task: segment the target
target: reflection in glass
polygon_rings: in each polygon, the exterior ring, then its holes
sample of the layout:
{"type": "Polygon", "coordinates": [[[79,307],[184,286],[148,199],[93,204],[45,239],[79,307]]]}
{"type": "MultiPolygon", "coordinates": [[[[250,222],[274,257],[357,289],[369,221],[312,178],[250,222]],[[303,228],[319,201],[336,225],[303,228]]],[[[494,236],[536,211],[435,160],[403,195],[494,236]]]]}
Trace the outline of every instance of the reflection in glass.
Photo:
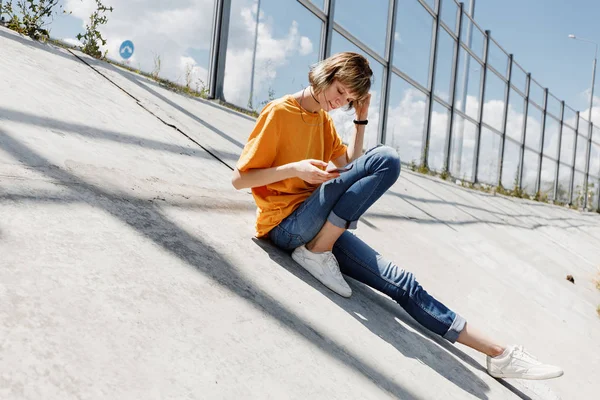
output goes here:
{"type": "Polygon", "coordinates": [[[526,132],[525,143],[526,146],[536,151],[540,151],[541,139],[541,125],[543,116],[543,112],[538,108],[530,102],[528,111],[526,132]]]}
{"type": "MultiPolygon", "coordinates": [[[[378,144],[379,123],[383,67],[380,63],[368,56],[361,50],[335,31],[332,38],[332,54],[345,51],[355,52],[361,54],[367,58],[373,73],[371,92],[371,98],[368,117],[369,123],[366,128],[365,133],[363,148],[366,149],[373,147],[378,144]]],[[[347,143],[350,139],[354,131],[354,126],[353,121],[355,118],[354,110],[349,110],[339,109],[331,112],[336,128],[343,140],[347,143]]]]}
{"type": "Polygon", "coordinates": [[[442,21],[452,32],[456,34],[457,28],[458,10],[458,6],[454,0],[443,0],[442,3],[441,17],[442,21]]]}
{"type": "Polygon", "coordinates": [[[526,88],[526,74],[514,61],[511,74],[511,85],[518,89],[521,93],[525,94],[526,88]]]}
{"type": "Polygon", "coordinates": [[[508,70],[509,59],[507,54],[491,39],[489,43],[488,56],[488,63],[505,78],[507,78],[508,70]]]}
{"type": "Polygon", "coordinates": [[[483,61],[484,39],[484,34],[466,15],[466,11],[462,21],[461,36],[461,42],[468,46],[479,59],[481,61],[483,61]],[[470,42],[468,37],[469,31],[469,27],[471,32],[471,37],[470,42]]]}
{"type": "Polygon", "coordinates": [[[392,78],[386,132],[386,144],[398,150],[402,162],[408,164],[413,163],[420,164],[422,151],[422,145],[424,128],[427,109],[427,97],[420,91],[401,78],[394,74],[392,78]]]}
{"type": "Polygon", "coordinates": [[[564,117],[563,122],[564,124],[568,124],[571,128],[575,129],[577,125],[577,113],[571,108],[566,105],[565,104],[564,111],[564,117]]]}
{"type": "Polygon", "coordinates": [[[544,103],[544,89],[539,85],[532,79],[530,83],[530,87],[529,100],[533,102],[541,108],[543,109],[544,103]]]}
{"type": "Polygon", "coordinates": [[[424,87],[428,88],[429,70],[433,25],[433,18],[429,12],[416,0],[399,0],[397,4],[396,20],[396,30],[394,34],[394,44],[393,65],[398,68],[424,87]]]}
{"type": "Polygon", "coordinates": [[[388,15],[389,0],[370,0],[368,6],[365,6],[365,2],[361,0],[336,0],[335,4],[334,19],[338,23],[354,36],[372,49],[381,56],[384,56],[388,15]]]}
{"type": "Polygon", "coordinates": [[[566,126],[563,126],[561,146],[560,153],[560,159],[561,163],[564,163],[570,166],[572,165],[573,159],[574,144],[575,134],[574,130],[566,126]]]}
{"type": "Polygon", "coordinates": [[[544,193],[548,199],[552,198],[555,179],[556,169],[557,165],[556,161],[554,161],[546,157],[542,157],[542,167],[541,176],[540,191],[543,195],[544,193]]]}
{"type": "Polygon", "coordinates": [[[597,178],[600,178],[600,145],[593,143],[592,144],[591,148],[590,167],[589,172],[591,176],[593,176],[597,178]]]}
{"type": "Polygon", "coordinates": [[[548,95],[547,108],[547,113],[552,115],[556,117],[559,121],[561,117],[561,102],[556,98],[549,93],[548,95]]]}
{"type": "Polygon", "coordinates": [[[535,189],[537,181],[537,177],[539,164],[539,155],[532,151],[525,148],[524,159],[524,167],[522,179],[521,189],[526,193],[530,195],[535,195],[535,189]]]}
{"type": "Polygon", "coordinates": [[[515,188],[515,184],[517,181],[519,171],[520,153],[520,149],[519,145],[508,138],[506,138],[505,144],[502,176],[501,183],[504,188],[511,190],[515,188]]]}
{"type": "Polygon", "coordinates": [[[437,52],[437,62],[435,74],[434,94],[444,101],[450,104],[451,84],[451,79],[453,55],[456,42],[446,31],[445,29],[440,29],[439,34],[437,52]]]}
{"type": "Polygon", "coordinates": [[[499,152],[501,137],[496,133],[488,128],[482,127],[481,134],[478,173],[477,181],[492,185],[496,185],[498,181],[497,177],[498,173],[499,152]]]}
{"type": "Polygon", "coordinates": [[[524,115],[524,98],[511,88],[509,99],[509,107],[507,115],[507,121],[506,132],[507,136],[512,138],[520,143],[522,139],[522,131],[523,127],[524,115]]]}
{"type": "Polygon", "coordinates": [[[543,148],[543,152],[545,156],[553,157],[555,160],[558,156],[558,144],[559,136],[560,122],[549,115],[547,115],[546,118],[544,138],[543,148]]]}
{"type": "Polygon", "coordinates": [[[450,171],[452,175],[467,181],[473,181],[473,164],[475,147],[476,131],[476,125],[459,115],[455,115],[453,121],[453,133],[452,137],[450,171]]]}
{"type": "Polygon", "coordinates": [[[485,101],[483,113],[483,121],[492,127],[500,131],[502,130],[502,126],[504,114],[504,100],[506,85],[495,73],[488,69],[487,74],[485,96],[485,101]]]}
{"type": "Polygon", "coordinates": [[[298,2],[283,2],[275,0],[262,0],[257,29],[257,3],[249,0],[232,0],[232,6],[225,72],[224,95],[227,101],[241,107],[258,111],[269,101],[287,94],[296,92],[307,86],[309,67],[319,60],[320,37],[322,22],[298,2]],[[252,85],[253,93],[249,93],[252,85]],[[256,54],[253,53],[256,45],[256,54]]]}
{"type": "Polygon", "coordinates": [[[584,173],[579,172],[575,170],[573,185],[573,193],[572,198],[573,204],[578,207],[582,207],[585,195],[584,179],[585,177],[584,173]]]}
{"type": "Polygon", "coordinates": [[[459,64],[458,68],[455,105],[456,109],[463,112],[470,117],[476,120],[480,117],[478,116],[480,97],[480,90],[482,71],[482,66],[461,47],[459,53],[459,64]]]}
{"type": "Polygon", "coordinates": [[[587,145],[587,139],[579,135],[577,141],[577,150],[575,160],[575,168],[580,171],[585,172],[586,159],[587,145]]]}
{"type": "Polygon", "coordinates": [[[436,101],[434,101],[432,113],[428,161],[428,165],[430,169],[441,172],[444,166],[443,164],[446,148],[446,141],[448,133],[449,115],[450,115],[449,110],[436,101]]]}
{"type": "Polygon", "coordinates": [[[570,185],[571,177],[571,168],[561,163],[559,166],[559,176],[557,194],[557,200],[562,201],[560,202],[566,203],[569,201],[569,197],[568,197],[570,185]]]}

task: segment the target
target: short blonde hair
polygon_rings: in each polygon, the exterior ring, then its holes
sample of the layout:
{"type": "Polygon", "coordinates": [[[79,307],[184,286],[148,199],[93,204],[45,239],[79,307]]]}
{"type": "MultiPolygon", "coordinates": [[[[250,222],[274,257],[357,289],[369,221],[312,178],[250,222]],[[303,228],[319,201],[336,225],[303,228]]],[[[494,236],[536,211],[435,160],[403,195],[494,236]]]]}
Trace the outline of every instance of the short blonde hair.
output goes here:
{"type": "Polygon", "coordinates": [[[355,101],[360,102],[366,97],[370,89],[373,73],[366,58],[358,53],[348,52],[342,52],[334,55],[313,65],[308,74],[309,82],[317,95],[325,90],[336,80],[343,84],[355,98],[348,105],[349,109],[353,107],[355,101]]]}

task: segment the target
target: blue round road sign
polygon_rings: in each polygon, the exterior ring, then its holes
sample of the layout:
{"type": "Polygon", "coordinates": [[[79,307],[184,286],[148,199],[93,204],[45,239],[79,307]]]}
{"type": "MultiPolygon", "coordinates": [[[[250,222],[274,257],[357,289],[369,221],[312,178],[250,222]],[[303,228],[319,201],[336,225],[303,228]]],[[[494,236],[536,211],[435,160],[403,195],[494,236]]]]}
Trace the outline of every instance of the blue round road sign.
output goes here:
{"type": "Polygon", "coordinates": [[[122,58],[126,60],[130,58],[133,55],[134,51],[134,44],[130,40],[126,40],[121,44],[119,52],[122,58]]]}

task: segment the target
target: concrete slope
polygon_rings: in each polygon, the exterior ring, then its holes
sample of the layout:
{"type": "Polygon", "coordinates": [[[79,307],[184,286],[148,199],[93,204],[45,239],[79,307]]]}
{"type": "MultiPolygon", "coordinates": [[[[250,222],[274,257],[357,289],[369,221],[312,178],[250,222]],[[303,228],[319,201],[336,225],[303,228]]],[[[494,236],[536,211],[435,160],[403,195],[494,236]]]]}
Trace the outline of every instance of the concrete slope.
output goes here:
{"type": "Polygon", "coordinates": [[[600,295],[593,282],[600,268],[600,215],[472,191],[438,179],[404,171],[396,184],[363,218],[357,233],[386,256],[415,273],[424,287],[480,329],[504,343],[522,343],[540,358],[563,366],[566,375],[556,380],[537,382],[495,380],[485,373],[485,357],[463,346],[450,344],[424,330],[391,300],[352,280],[353,295],[349,300],[334,295],[296,265],[288,255],[253,237],[254,202],[247,191],[235,191],[230,184],[231,171],[254,121],[210,102],[174,94],[150,80],[82,55],[35,42],[0,27],[0,399],[383,399],[387,398],[416,399],[593,399],[599,394],[600,319],[596,313],[600,295]],[[575,276],[575,285],[564,279],[567,274],[575,276]]]}

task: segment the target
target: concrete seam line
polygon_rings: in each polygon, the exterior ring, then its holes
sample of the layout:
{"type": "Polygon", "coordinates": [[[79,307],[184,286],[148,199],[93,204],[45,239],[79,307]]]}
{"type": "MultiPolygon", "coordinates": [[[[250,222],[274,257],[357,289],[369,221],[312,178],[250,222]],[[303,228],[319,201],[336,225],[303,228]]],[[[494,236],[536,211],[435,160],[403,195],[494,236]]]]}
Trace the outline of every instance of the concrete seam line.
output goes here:
{"type": "Polygon", "coordinates": [[[135,100],[137,105],[156,118],[165,125],[170,127],[174,129],[205,151],[218,161],[224,165],[229,169],[233,171],[233,168],[225,162],[225,161],[215,154],[215,152],[210,150],[191,137],[176,126],[168,123],[151,111],[141,104],[140,100],[138,99],[101,72],[95,68],[85,60],[74,53],[69,49],[66,50],[82,62],[100,75],[105,79],[118,88],[130,97],[135,100]]]}

